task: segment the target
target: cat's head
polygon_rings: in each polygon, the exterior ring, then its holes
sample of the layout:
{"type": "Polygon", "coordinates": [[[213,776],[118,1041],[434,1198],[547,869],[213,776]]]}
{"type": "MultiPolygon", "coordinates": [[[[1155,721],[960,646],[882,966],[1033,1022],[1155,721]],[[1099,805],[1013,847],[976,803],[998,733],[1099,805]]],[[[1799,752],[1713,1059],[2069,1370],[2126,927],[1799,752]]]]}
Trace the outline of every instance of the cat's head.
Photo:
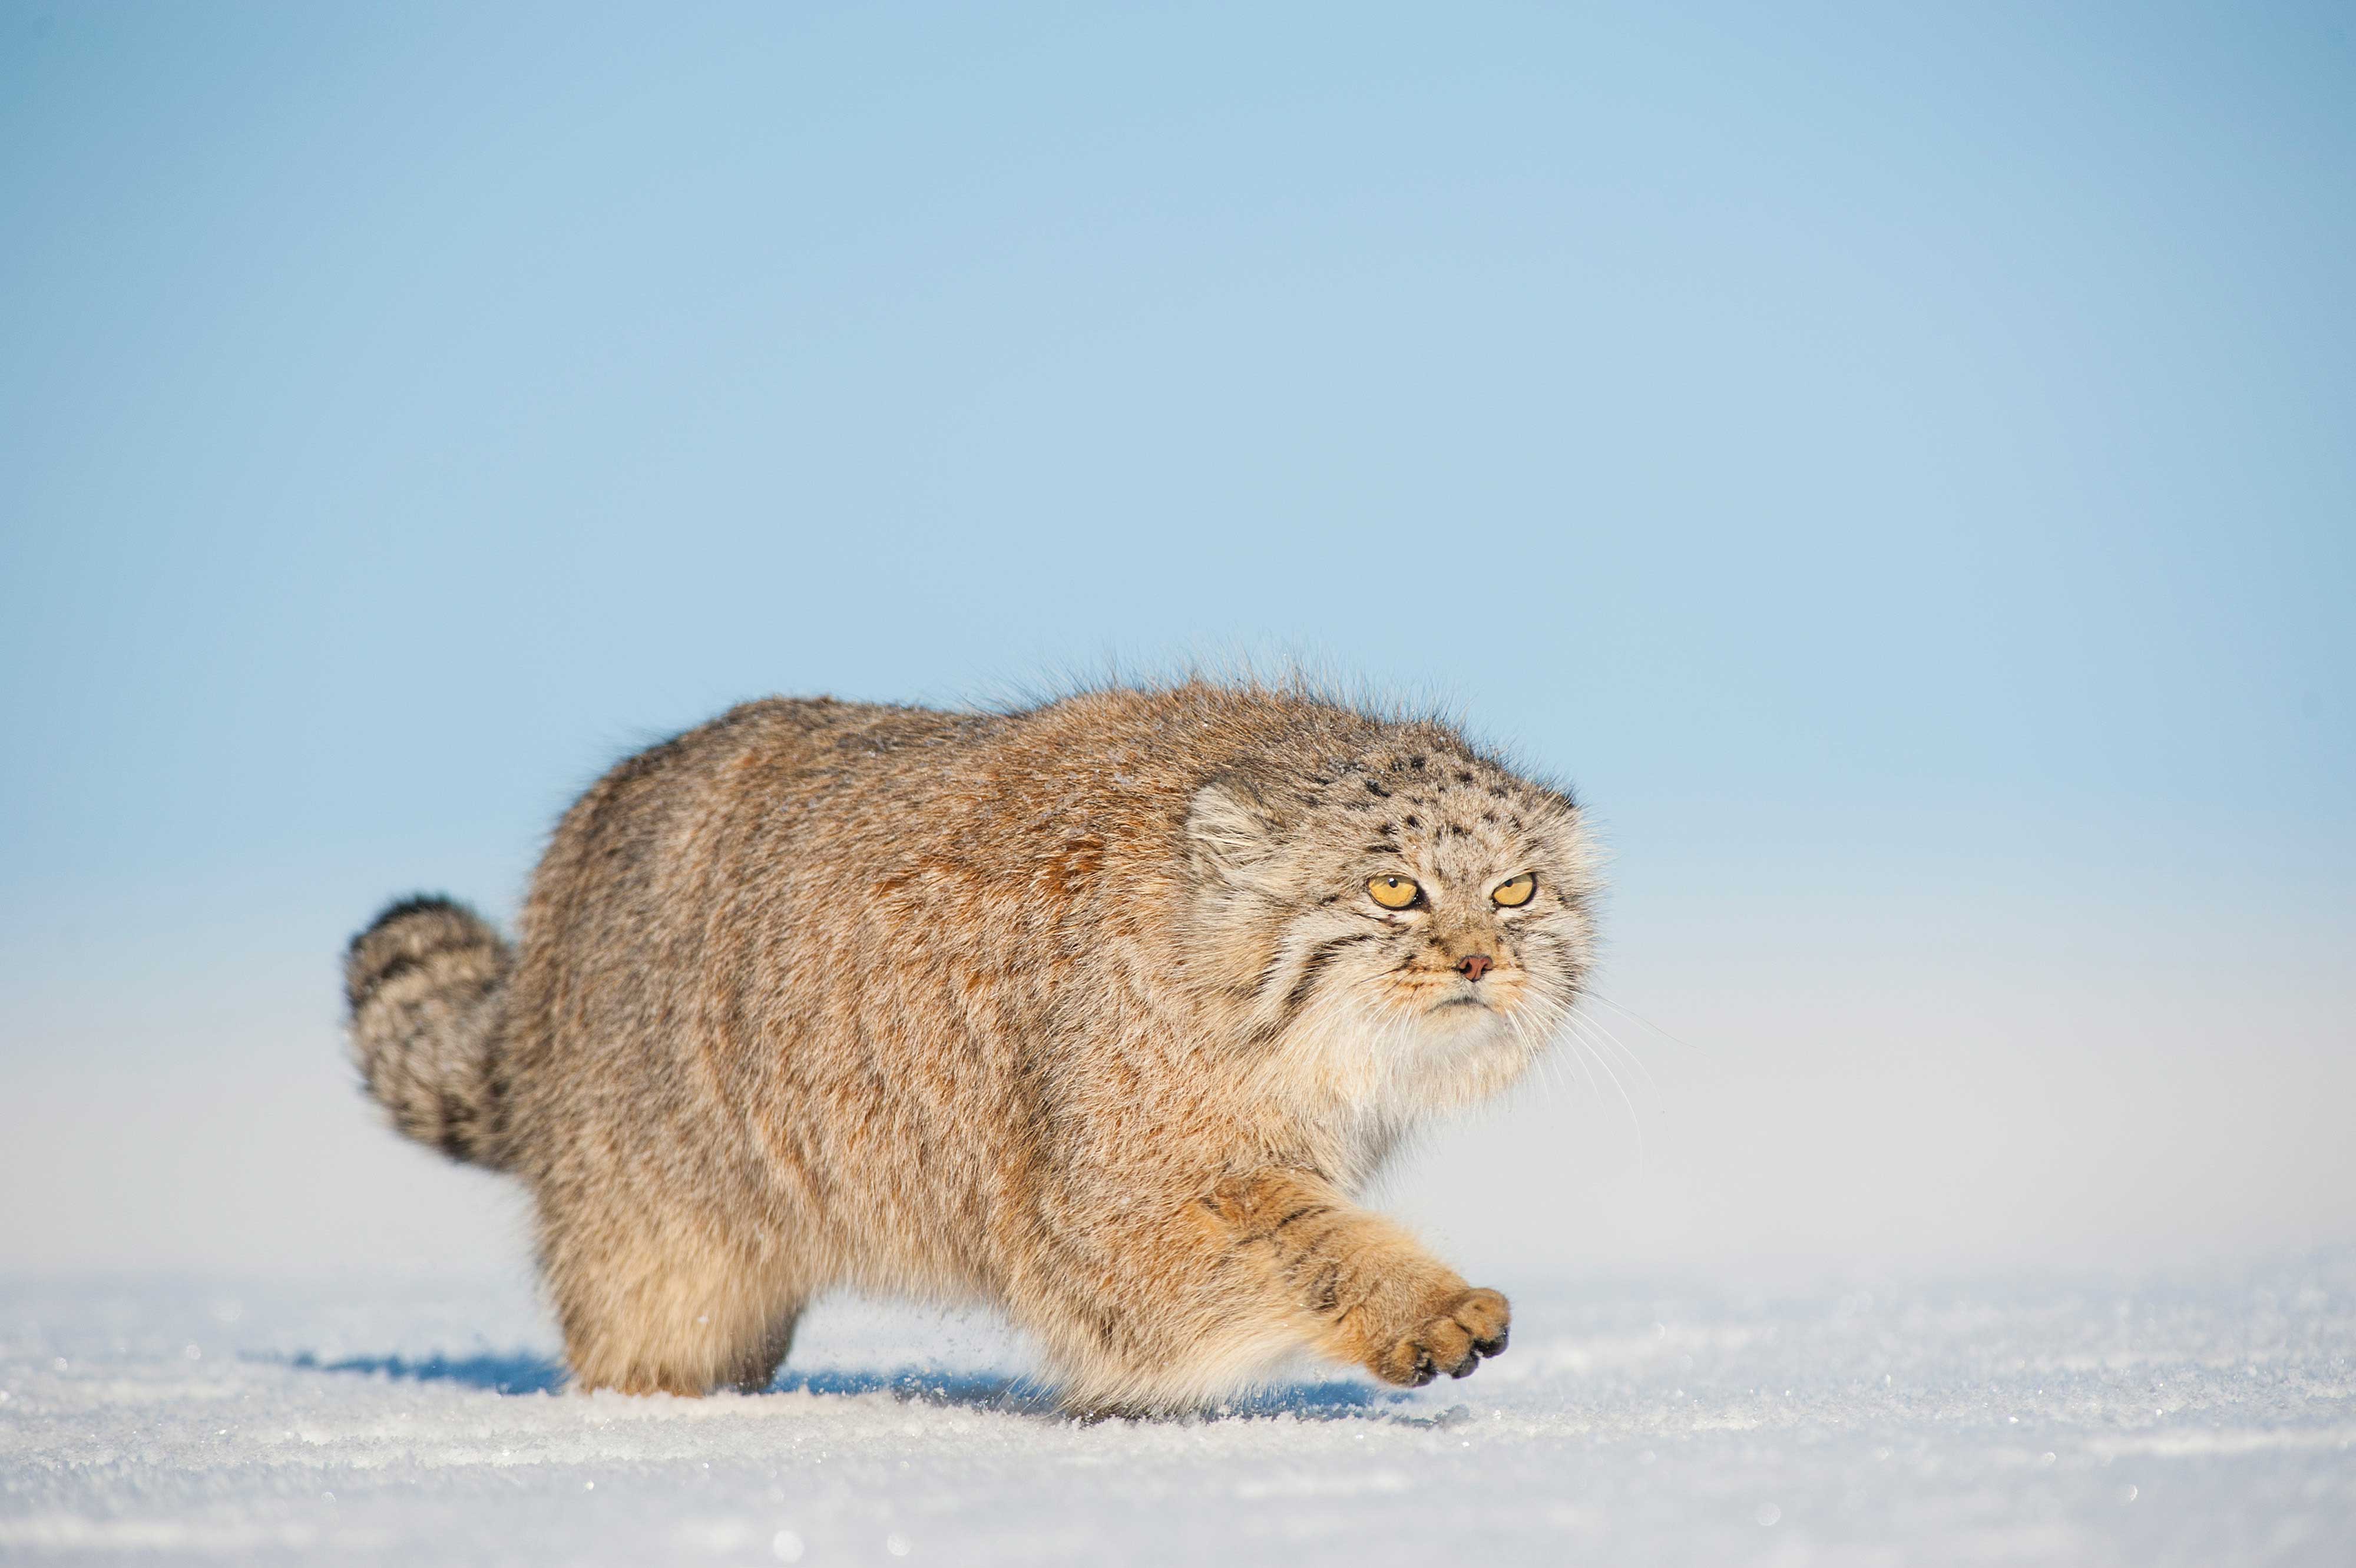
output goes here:
{"type": "Polygon", "coordinates": [[[1384,726],[1352,754],[1254,763],[1206,781],[1192,795],[1184,829],[1195,899],[1189,916],[1189,961],[1213,1007],[1279,1091],[1398,1118],[1471,1102],[1517,1078],[1564,1024],[1593,958],[1596,860],[1574,801],[1480,757],[1440,725],[1384,726]]]}

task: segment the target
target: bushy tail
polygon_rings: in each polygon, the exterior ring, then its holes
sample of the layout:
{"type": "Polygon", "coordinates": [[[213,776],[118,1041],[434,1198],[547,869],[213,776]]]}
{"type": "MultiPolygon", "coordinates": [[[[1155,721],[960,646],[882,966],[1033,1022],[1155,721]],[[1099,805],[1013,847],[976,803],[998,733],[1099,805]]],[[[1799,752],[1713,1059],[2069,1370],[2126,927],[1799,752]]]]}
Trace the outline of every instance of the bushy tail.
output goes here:
{"type": "Polygon", "coordinates": [[[396,1130],[457,1160],[494,1168],[503,1167],[504,1012],[513,951],[491,926],[463,906],[438,897],[418,897],[391,905],[348,945],[345,966],[351,1049],[369,1092],[386,1110],[396,1130]]]}

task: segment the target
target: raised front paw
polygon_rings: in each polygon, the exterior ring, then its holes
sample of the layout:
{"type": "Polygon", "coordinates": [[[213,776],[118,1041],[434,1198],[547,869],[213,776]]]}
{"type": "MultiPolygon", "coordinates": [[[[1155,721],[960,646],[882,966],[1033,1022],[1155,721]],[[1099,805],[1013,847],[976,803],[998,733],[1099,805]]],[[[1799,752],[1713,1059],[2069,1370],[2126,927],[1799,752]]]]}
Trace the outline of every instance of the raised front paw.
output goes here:
{"type": "Polygon", "coordinates": [[[1472,1373],[1483,1358],[1503,1353],[1509,1337],[1510,1306],[1505,1295],[1489,1289],[1469,1289],[1442,1303],[1440,1311],[1377,1353],[1368,1363],[1371,1370],[1387,1380],[1408,1387],[1422,1386],[1442,1372],[1460,1379],[1472,1373]]]}

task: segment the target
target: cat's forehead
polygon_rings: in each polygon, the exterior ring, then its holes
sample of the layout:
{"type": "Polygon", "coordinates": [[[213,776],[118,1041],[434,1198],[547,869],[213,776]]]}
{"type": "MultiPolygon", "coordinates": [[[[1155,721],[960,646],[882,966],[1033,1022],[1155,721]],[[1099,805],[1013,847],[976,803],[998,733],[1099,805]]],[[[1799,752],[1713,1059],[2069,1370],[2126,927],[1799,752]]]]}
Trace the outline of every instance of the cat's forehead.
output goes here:
{"type": "Polygon", "coordinates": [[[1368,851],[1385,843],[1423,864],[1445,870],[1487,871],[1493,864],[1557,846],[1576,831],[1574,809],[1566,798],[1458,746],[1410,742],[1327,760],[1312,779],[1312,795],[1334,832],[1359,834],[1368,851]]]}

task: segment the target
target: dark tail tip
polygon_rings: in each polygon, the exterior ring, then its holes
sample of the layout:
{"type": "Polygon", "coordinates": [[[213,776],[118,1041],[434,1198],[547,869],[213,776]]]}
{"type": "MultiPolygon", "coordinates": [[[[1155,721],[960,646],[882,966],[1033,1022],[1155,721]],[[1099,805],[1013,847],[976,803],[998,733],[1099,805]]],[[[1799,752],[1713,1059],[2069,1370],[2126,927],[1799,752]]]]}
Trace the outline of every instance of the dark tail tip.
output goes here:
{"type": "Polygon", "coordinates": [[[350,941],[344,961],[353,1056],[371,1096],[383,1105],[398,1130],[459,1160],[497,1166],[503,1089],[499,1061],[505,988],[513,955],[496,929],[466,907],[441,896],[418,896],[396,901],[350,941]]]}

